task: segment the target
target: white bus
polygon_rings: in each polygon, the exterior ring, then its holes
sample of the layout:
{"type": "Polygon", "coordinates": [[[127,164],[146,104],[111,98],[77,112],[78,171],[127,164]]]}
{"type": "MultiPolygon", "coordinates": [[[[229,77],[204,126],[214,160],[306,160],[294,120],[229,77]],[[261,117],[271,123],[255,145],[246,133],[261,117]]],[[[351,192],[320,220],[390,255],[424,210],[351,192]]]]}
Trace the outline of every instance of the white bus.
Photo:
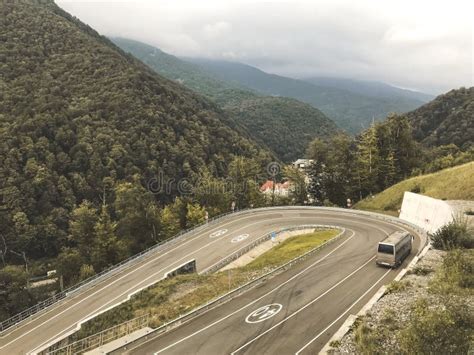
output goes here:
{"type": "Polygon", "coordinates": [[[398,267],[409,254],[410,254],[412,247],[413,236],[409,233],[405,231],[398,231],[393,233],[386,238],[378,244],[376,260],[376,264],[392,267],[398,267]]]}

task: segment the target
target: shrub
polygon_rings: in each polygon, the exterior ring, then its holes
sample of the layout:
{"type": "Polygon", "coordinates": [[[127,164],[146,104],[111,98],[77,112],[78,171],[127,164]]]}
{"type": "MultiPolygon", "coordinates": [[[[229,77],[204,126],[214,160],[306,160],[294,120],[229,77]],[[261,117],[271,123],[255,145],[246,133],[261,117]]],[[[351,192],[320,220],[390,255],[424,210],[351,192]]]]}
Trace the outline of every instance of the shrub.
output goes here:
{"type": "Polygon", "coordinates": [[[393,281],[387,286],[385,294],[389,294],[396,293],[403,291],[408,287],[411,285],[409,281],[393,281]]]}
{"type": "Polygon", "coordinates": [[[372,355],[385,354],[382,344],[384,339],[386,339],[386,335],[378,329],[370,326],[366,320],[362,320],[362,321],[358,323],[354,330],[354,338],[356,349],[358,354],[368,355],[372,355]]]}
{"type": "Polygon", "coordinates": [[[474,236],[472,232],[468,227],[467,221],[464,219],[457,219],[453,221],[440,228],[438,231],[431,235],[431,239],[433,243],[434,248],[438,249],[447,250],[458,248],[465,248],[469,249],[474,248],[474,236]]]}
{"type": "Polygon", "coordinates": [[[420,276],[425,276],[429,274],[434,271],[431,268],[424,266],[417,265],[412,269],[408,271],[408,274],[414,274],[420,276]]]}
{"type": "Polygon", "coordinates": [[[430,287],[432,291],[443,293],[458,293],[469,292],[469,289],[474,289],[474,252],[470,250],[452,250],[443,258],[443,263],[437,272],[435,277],[431,283],[430,287]]]}
{"type": "Polygon", "coordinates": [[[422,191],[422,189],[420,185],[418,184],[414,185],[411,189],[410,192],[415,193],[421,193],[422,191]]]}
{"type": "Polygon", "coordinates": [[[474,329],[474,315],[470,312],[466,312],[467,305],[457,301],[451,300],[442,308],[430,308],[426,299],[421,299],[414,304],[411,315],[406,327],[398,334],[397,339],[402,353],[407,354],[467,354],[474,329]]]}

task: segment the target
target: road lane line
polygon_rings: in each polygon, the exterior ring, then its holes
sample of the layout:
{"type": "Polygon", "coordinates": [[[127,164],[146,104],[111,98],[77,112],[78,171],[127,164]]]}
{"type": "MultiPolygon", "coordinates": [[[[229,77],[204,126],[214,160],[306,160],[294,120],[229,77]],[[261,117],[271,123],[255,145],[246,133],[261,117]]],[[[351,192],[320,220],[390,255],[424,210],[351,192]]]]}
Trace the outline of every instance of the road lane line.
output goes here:
{"type": "MultiPolygon", "coordinates": [[[[0,350],[22,338],[30,333],[54,319],[85,301],[91,297],[111,286],[124,278],[148,265],[149,264],[155,261],[159,258],[154,258],[137,268],[115,280],[111,283],[98,290],[91,294],[57,314],[17,337],[16,338],[0,347],[0,350]]],[[[169,267],[199,251],[209,246],[210,245],[221,241],[223,239],[215,239],[181,258],[170,264],[136,284],[120,295],[107,302],[109,303],[129,292],[131,288],[134,288],[139,285],[167,269],[169,267]]],[[[164,256],[175,250],[176,249],[172,249],[160,255],[160,258],[164,256]]],[[[233,232],[240,231],[241,229],[248,228],[249,224],[241,228],[240,228],[233,232]]],[[[91,312],[92,314],[96,312],[101,308],[103,308],[106,304],[91,312]]],[[[35,349],[50,341],[52,338],[49,339],[49,340],[43,343],[35,349]]],[[[253,225],[261,223],[261,221],[250,224],[253,225]]],[[[60,334],[64,333],[64,329],[60,334]]],[[[74,326],[75,324],[71,325],[74,326]]]]}
{"type": "Polygon", "coordinates": [[[389,269],[362,295],[354,302],[335,320],[330,324],[323,330],[313,338],[306,344],[300,349],[297,351],[295,355],[298,355],[312,343],[316,340],[322,335],[336,323],[343,317],[359,302],[381,281],[393,270],[389,269]]]}
{"type": "MultiPolygon", "coordinates": [[[[66,332],[73,334],[72,333],[79,330],[84,323],[111,309],[112,309],[125,302],[129,301],[133,295],[163,280],[164,278],[159,279],[130,293],[130,290],[140,285],[159,274],[173,265],[187,258],[193,254],[196,253],[212,244],[219,242],[222,239],[216,239],[211,242],[177,260],[156,272],[141,281],[106,303],[97,308],[84,318],[71,325],[71,327],[77,326],[71,331],[63,330],[42,343],[29,352],[33,352],[41,351],[41,348],[56,341],[59,336],[66,332]],[[127,298],[117,303],[110,305],[110,303],[127,294],[128,292],[127,298]],[[108,306],[105,310],[99,311],[104,307],[108,306]]],[[[234,233],[242,229],[250,227],[247,225],[233,232],[234,233]]],[[[50,319],[50,320],[55,318],[61,314],[60,313],[50,319]]],[[[249,226],[261,223],[260,222],[256,222],[249,226]]],[[[86,298],[76,304],[76,305],[87,299],[86,298]]],[[[7,344],[0,348],[1,349],[10,344],[7,344]]],[[[38,328],[44,324],[41,324],[37,326],[38,328]]],[[[44,323],[48,323],[47,319],[44,323]]],[[[69,308],[75,307],[74,305],[69,308]]],[[[68,311],[67,309],[62,312],[68,311]]],[[[34,328],[30,332],[36,329],[34,328]]]]}
{"type": "Polygon", "coordinates": [[[336,288],[345,281],[351,277],[375,259],[375,255],[365,262],[355,270],[339,281],[317,297],[291,314],[268,329],[232,352],[231,355],[235,354],[268,333],[288,320],[292,318],[298,314],[302,311],[316,302],[324,296],[336,288]]]}
{"type": "Polygon", "coordinates": [[[306,272],[324,260],[348,242],[355,236],[355,232],[351,230],[351,236],[348,238],[334,249],[320,259],[319,259],[304,269],[287,280],[278,285],[260,297],[252,301],[233,312],[219,319],[195,332],[179,340],[156,352],[153,354],[158,354],[163,352],[176,345],[218,324],[232,316],[247,308],[251,306],[272,293],[279,289],[293,280],[297,278],[302,274],[306,272]]]}
{"type": "MultiPolygon", "coordinates": [[[[231,220],[221,225],[210,225],[211,228],[204,233],[205,227],[201,231],[195,231],[198,233],[193,237],[191,237],[187,240],[180,244],[176,245],[172,248],[168,250],[163,253],[155,255],[152,260],[155,261],[161,259],[162,257],[175,250],[190,243],[212,231],[235,222],[241,222],[242,220],[249,219],[255,217],[255,215],[248,216],[242,216],[236,220],[231,220]]],[[[66,301],[61,304],[57,304],[55,306],[44,312],[39,312],[36,317],[26,322],[19,322],[23,323],[17,327],[12,327],[11,331],[6,330],[6,333],[3,333],[0,339],[3,339],[27,325],[57,309],[57,306],[65,305],[77,297],[81,296],[81,293],[78,293],[77,296],[66,299],[66,301]]],[[[129,267],[125,268],[116,274],[119,275],[124,272],[128,272],[124,275],[129,275],[138,269],[128,270],[134,265],[130,265],[129,267]]],[[[271,214],[267,210],[263,215],[263,216],[271,214]]],[[[157,250],[157,253],[163,252],[161,250],[157,250]]],[[[105,282],[109,279],[106,279],[101,282],[105,282]]],[[[0,349],[1,349],[5,346],[1,346],[0,349]]],[[[226,216],[222,218],[228,218],[226,216]]],[[[190,231],[191,234],[194,231],[190,231]]],[[[108,287],[106,285],[104,288],[108,287]]]]}
{"type": "MultiPolygon", "coordinates": [[[[125,277],[132,275],[145,266],[160,259],[166,255],[200,238],[213,230],[232,224],[238,225],[247,219],[260,218],[260,224],[263,217],[278,214],[278,211],[266,211],[260,214],[257,210],[255,214],[240,216],[236,219],[232,219],[222,224],[217,224],[199,231],[193,236],[179,244],[178,244],[161,254],[152,258],[144,264],[137,267],[133,266],[129,268],[119,271],[118,275],[123,274],[120,278],[106,285],[85,298],[74,304],[53,317],[48,319],[26,333],[17,337],[13,340],[1,346],[0,349],[2,349],[35,330],[41,326],[56,318],[68,310],[78,305],[87,299],[108,288],[125,277]]],[[[28,322],[26,322],[0,338],[11,336],[13,333],[52,312],[57,311],[57,307],[54,307],[28,322]]],[[[322,218],[328,215],[330,219],[341,220],[340,218],[331,218],[333,212],[325,211],[315,211],[315,218],[322,218]]],[[[307,216],[299,216],[291,217],[292,214],[300,214],[301,210],[286,211],[288,219],[310,218],[307,216]]],[[[90,313],[93,314],[98,310],[107,306],[107,303],[90,313]]],[[[275,218],[265,222],[273,223],[278,222],[275,218]]],[[[390,224],[393,228],[394,224],[383,221],[377,221],[384,224],[390,224]]],[[[64,305],[74,300],[73,298],[60,305],[64,305]]],[[[131,289],[142,283],[140,282],[127,290],[127,292],[131,289]]],[[[354,221],[350,221],[357,224],[367,224],[354,221]]],[[[381,230],[385,233],[385,231],[372,225],[371,227],[381,230]]],[[[360,217],[363,219],[371,219],[364,216],[360,217]]],[[[82,297],[80,294],[75,297],[82,297]]],[[[72,326],[77,325],[76,321],[72,326]]],[[[350,219],[354,218],[351,214],[350,219]]],[[[175,263],[166,266],[169,267],[175,263]]],[[[107,283],[107,280],[102,281],[107,283]]],[[[231,218],[235,216],[228,216],[231,218]]]]}
{"type": "MultiPolygon", "coordinates": [[[[87,316],[81,320],[71,325],[71,327],[76,327],[68,332],[73,333],[81,328],[82,324],[87,321],[127,301],[131,298],[129,297],[124,300],[112,305],[109,303],[121,297],[125,294],[130,291],[130,289],[135,287],[155,276],[156,276],[157,272],[148,277],[113,299],[107,303],[101,306],[93,311],[87,316]],[[98,310],[108,305],[109,305],[103,312],[98,310]]],[[[31,351],[33,352],[38,350],[45,346],[45,344],[49,344],[57,340],[58,337],[65,333],[65,329],[42,343],[31,351]]],[[[191,253],[184,257],[170,264],[165,268],[161,269],[158,273],[163,271],[167,268],[173,265],[191,255],[193,254],[191,253]]],[[[194,251],[193,253],[197,252],[206,247],[221,240],[223,240],[220,238],[213,241],[194,251]]],[[[233,231],[230,235],[250,226],[258,225],[261,221],[256,222],[233,231]]],[[[163,279],[159,279],[146,286],[141,288],[139,291],[151,286],[162,280],[163,279]]],[[[303,218],[305,219],[309,217],[303,216],[296,216],[291,218],[287,217],[289,219],[293,220],[303,218]]],[[[369,226],[372,228],[377,229],[388,235],[388,234],[384,229],[373,226],[369,226]]],[[[362,222],[353,221],[353,223],[367,226],[368,224],[362,222]]],[[[329,218],[333,220],[345,221],[347,220],[336,217],[334,218],[329,218]]],[[[55,318],[61,314],[60,312],[59,314],[55,316],[44,322],[46,323],[50,320],[55,318]]],[[[83,301],[82,299],[80,302],[75,304],[70,307],[71,308],[83,301]]],[[[0,348],[1,349],[10,344],[6,344],[0,348]]],[[[222,226],[214,228],[214,229],[221,228],[222,226]]],[[[241,219],[248,219],[248,217],[245,217],[241,219]]],[[[42,326],[44,324],[41,324],[36,327],[42,326]]],[[[226,224],[233,223],[231,222],[227,222],[226,224]]],[[[36,329],[34,328],[30,332],[36,329]]],[[[14,342],[16,339],[10,343],[14,342]]],[[[133,292],[134,295],[136,292],[133,292]]],[[[388,222],[385,224],[389,224],[388,222]]],[[[171,252],[172,250],[168,251],[171,252]]],[[[66,310],[62,311],[65,312],[66,310]]]]}
{"type": "MultiPolygon", "coordinates": [[[[200,274],[202,274],[206,272],[216,265],[217,265],[223,260],[230,257],[240,250],[245,248],[252,244],[252,243],[256,241],[253,241],[231,253],[222,259],[208,267],[200,272],[200,274]]],[[[383,232],[384,234],[388,236],[389,234],[388,232],[381,228],[373,226],[371,226],[371,227],[383,232]]],[[[345,221],[347,220],[343,219],[335,217],[336,218],[329,218],[332,220],[345,221]]],[[[358,222],[354,221],[353,223],[360,224],[367,226],[367,224],[366,223],[358,222]]],[[[292,220],[296,218],[307,218],[309,217],[301,216],[296,216],[298,217],[293,217],[292,220]]],[[[337,226],[337,227],[342,228],[344,227],[337,226]]],[[[256,239],[256,240],[260,238],[260,237],[256,239]]]]}

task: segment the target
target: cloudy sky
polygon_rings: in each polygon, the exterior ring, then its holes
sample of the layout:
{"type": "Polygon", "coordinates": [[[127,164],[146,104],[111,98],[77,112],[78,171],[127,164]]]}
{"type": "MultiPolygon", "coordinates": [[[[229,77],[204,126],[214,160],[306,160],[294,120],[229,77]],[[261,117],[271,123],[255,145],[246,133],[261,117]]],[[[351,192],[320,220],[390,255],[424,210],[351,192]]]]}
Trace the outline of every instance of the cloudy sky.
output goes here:
{"type": "Polygon", "coordinates": [[[177,56],[203,57],[236,61],[252,65],[268,72],[294,77],[331,76],[384,81],[401,87],[415,89],[437,94],[461,86],[473,86],[474,79],[473,16],[474,8],[470,0],[384,0],[284,0],[269,1],[249,0],[145,0],[131,1],[57,0],[57,4],[105,35],[125,37],[145,42],[177,56]]]}

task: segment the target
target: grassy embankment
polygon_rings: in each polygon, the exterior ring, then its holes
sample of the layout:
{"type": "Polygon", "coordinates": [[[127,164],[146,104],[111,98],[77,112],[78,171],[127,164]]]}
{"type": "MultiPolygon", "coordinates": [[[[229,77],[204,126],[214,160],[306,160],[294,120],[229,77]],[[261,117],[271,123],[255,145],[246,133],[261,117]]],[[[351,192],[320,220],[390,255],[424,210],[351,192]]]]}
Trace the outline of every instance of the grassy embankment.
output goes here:
{"type": "Polygon", "coordinates": [[[373,211],[379,211],[391,214],[398,215],[397,211],[400,209],[404,192],[409,191],[440,199],[453,200],[463,199],[464,200],[474,200],[474,162],[470,162],[462,165],[442,170],[436,173],[419,176],[408,179],[394,185],[371,198],[367,198],[357,203],[354,208],[359,209],[373,211]]]}
{"type": "Polygon", "coordinates": [[[292,237],[279,244],[255,259],[250,263],[242,267],[209,275],[198,275],[194,274],[182,275],[162,281],[135,296],[129,301],[97,317],[85,324],[80,331],[74,335],[74,339],[79,339],[146,313],[150,313],[152,318],[150,326],[157,327],[241,285],[261,275],[318,246],[336,236],[340,231],[333,229],[329,229],[292,237]]]}

